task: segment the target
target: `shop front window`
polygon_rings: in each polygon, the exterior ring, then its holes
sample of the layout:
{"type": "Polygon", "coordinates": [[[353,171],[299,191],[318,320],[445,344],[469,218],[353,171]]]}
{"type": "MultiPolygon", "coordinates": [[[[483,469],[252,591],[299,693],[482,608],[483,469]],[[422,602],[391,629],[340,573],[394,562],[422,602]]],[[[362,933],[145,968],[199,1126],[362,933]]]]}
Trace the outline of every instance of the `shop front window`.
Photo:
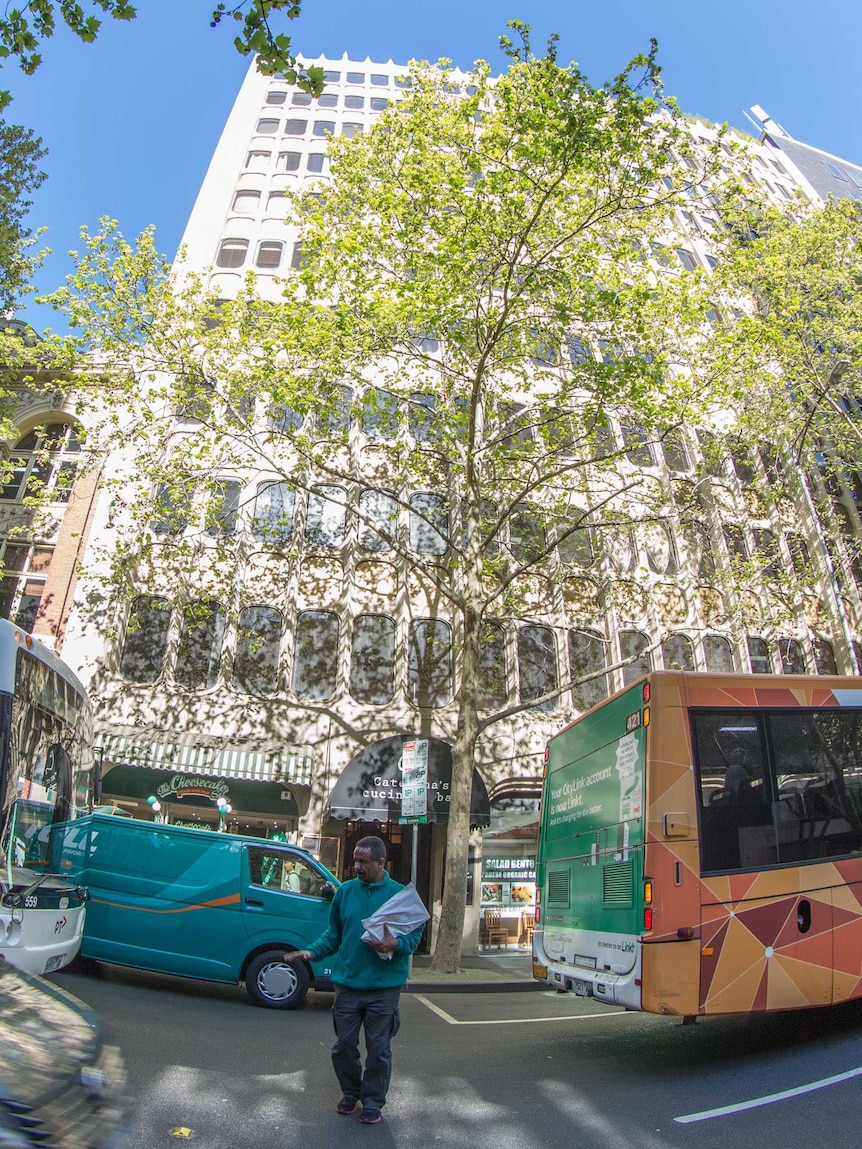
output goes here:
{"type": "Polygon", "coordinates": [[[540,801],[537,791],[525,791],[500,797],[491,802],[491,824],[483,833],[480,895],[479,944],[486,948],[512,948],[529,946],[535,921],[536,873],[536,850],[540,813],[540,801]]]}

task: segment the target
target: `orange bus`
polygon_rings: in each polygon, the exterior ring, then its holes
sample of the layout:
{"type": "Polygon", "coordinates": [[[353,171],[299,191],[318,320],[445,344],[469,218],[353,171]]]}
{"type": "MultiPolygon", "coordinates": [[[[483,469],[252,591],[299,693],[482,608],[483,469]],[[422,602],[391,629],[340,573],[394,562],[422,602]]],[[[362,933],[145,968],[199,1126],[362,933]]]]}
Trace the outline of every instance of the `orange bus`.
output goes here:
{"type": "Polygon", "coordinates": [[[556,735],[547,747],[538,857],[536,927],[533,936],[533,975],[554,988],[635,1009],[684,1017],[810,1007],[845,1001],[862,995],[862,678],[702,674],[655,671],[594,708],[556,735]]]}

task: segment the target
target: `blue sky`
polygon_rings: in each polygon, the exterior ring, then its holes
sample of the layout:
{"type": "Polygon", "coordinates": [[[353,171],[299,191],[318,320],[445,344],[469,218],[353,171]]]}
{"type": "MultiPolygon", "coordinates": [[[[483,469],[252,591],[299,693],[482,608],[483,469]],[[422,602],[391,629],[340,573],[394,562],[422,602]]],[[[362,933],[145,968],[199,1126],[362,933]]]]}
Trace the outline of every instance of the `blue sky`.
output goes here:
{"type": "MultiPolygon", "coordinates": [[[[602,83],[657,37],[667,92],[676,96],[683,111],[750,130],[743,111],[758,103],[793,136],[856,162],[862,162],[862,119],[859,114],[857,69],[862,30],[862,6],[847,0],[744,0],[705,5],[694,0],[609,0],[592,6],[567,0],[449,0],[421,3],[390,0],[305,0],[302,16],[288,26],[296,49],[311,57],[321,54],[375,60],[448,57],[464,67],[480,56],[503,68],[498,38],[509,18],[527,19],[533,26],[534,47],[539,48],[553,31],[560,35],[559,58],[577,61],[593,82],[602,83]]],[[[46,242],[54,251],[36,282],[43,291],[62,281],[72,265],[65,253],[76,244],[80,225],[94,226],[101,215],[115,217],[128,237],[154,222],[160,249],[173,256],[213,150],[248,65],[233,49],[231,28],[209,29],[212,0],[138,0],[139,18],[129,25],[107,21],[96,44],[84,45],[62,32],[44,47],[42,69],[27,78],[8,64],[0,74],[0,86],[11,88],[14,99],[6,117],[34,128],[48,146],[48,181],[37,194],[30,221],[48,228],[46,242]]],[[[35,326],[63,326],[42,309],[31,306],[20,314],[35,326]]]]}

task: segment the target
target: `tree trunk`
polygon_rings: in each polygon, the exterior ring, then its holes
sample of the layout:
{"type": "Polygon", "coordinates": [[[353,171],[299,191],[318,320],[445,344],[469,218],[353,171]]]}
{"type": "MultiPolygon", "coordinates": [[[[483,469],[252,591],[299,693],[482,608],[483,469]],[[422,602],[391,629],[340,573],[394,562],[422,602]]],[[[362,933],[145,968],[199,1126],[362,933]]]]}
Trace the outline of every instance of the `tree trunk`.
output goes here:
{"type": "Polygon", "coordinates": [[[431,969],[445,972],[455,972],[460,968],[466,903],[470,825],[470,814],[475,747],[478,731],[476,696],[480,624],[478,611],[465,611],[457,731],[452,751],[452,779],[440,923],[431,969]]]}

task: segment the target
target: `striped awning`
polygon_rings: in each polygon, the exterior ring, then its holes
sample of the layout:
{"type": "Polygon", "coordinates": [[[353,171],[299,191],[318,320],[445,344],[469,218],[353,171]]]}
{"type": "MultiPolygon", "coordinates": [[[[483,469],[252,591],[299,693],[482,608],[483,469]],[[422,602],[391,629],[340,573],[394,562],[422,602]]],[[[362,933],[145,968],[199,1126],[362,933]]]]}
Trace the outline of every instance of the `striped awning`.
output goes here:
{"type": "Polygon", "coordinates": [[[179,733],[143,728],[111,725],[97,729],[94,741],[97,749],[101,748],[103,761],[187,773],[200,773],[218,776],[266,781],[274,781],[311,786],[314,768],[314,749],[309,746],[260,742],[230,743],[223,739],[196,733],[179,733]]]}

